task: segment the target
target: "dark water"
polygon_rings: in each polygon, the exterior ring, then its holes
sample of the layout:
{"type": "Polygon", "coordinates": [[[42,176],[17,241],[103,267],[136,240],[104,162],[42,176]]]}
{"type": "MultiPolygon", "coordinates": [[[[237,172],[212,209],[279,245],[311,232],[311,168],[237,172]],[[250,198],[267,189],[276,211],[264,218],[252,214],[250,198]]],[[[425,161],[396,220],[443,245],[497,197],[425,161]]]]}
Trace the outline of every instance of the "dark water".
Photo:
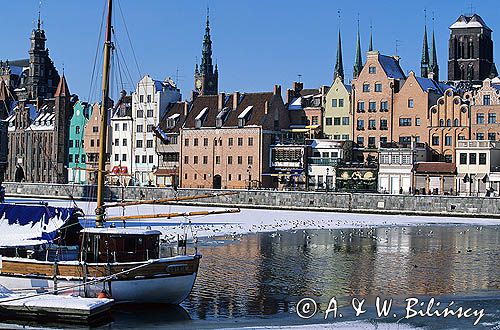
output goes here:
{"type": "Polygon", "coordinates": [[[434,297],[445,305],[452,301],[465,308],[484,309],[485,315],[477,327],[473,327],[474,318],[414,318],[400,321],[404,326],[446,329],[493,328],[500,329],[500,226],[445,226],[390,227],[373,229],[316,230],[263,233],[244,236],[238,241],[220,239],[201,242],[199,249],[203,256],[197,281],[192,293],[181,307],[155,306],[130,306],[117,308],[114,322],[102,328],[180,328],[184,329],[276,325],[307,325],[328,322],[365,322],[360,325],[363,329],[373,329],[380,325],[398,327],[395,322],[402,318],[404,299],[415,296],[425,302],[434,297]],[[320,314],[308,320],[300,319],[295,312],[297,302],[305,297],[315,298],[321,309],[325,309],[330,298],[335,297],[344,313],[343,319],[329,319],[325,321],[320,314]],[[395,299],[393,311],[400,316],[378,319],[372,306],[376,296],[395,299]],[[350,305],[352,297],[367,298],[368,311],[356,319],[350,305]]]}

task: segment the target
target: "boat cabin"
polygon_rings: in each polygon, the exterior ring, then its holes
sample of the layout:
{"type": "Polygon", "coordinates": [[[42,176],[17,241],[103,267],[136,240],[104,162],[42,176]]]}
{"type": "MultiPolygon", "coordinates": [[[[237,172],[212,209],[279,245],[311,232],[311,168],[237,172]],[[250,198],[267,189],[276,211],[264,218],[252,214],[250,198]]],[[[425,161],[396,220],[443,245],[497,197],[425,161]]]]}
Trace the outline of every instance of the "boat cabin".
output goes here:
{"type": "Polygon", "coordinates": [[[133,228],[86,228],[80,231],[81,253],[81,260],[90,263],[139,262],[159,258],[160,252],[160,236],[161,232],[156,230],[148,230],[133,228]]]}

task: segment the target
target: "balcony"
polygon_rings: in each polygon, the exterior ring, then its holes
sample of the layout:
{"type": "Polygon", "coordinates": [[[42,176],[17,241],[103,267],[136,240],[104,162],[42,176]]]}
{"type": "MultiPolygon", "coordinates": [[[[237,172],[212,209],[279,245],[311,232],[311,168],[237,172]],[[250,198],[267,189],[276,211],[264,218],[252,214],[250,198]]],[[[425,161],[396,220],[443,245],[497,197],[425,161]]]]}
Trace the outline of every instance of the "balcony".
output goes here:
{"type": "Polygon", "coordinates": [[[339,159],[337,158],[329,158],[315,157],[311,157],[309,158],[308,159],[308,164],[310,165],[329,166],[335,166],[339,164],[339,159]]]}

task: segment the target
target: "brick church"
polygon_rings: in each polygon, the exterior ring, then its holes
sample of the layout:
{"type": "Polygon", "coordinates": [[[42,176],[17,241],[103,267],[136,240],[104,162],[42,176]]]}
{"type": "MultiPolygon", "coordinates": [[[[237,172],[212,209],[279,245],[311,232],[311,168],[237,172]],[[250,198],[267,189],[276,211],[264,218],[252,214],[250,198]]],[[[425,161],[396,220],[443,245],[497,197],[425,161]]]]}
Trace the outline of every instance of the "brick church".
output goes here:
{"type": "Polygon", "coordinates": [[[7,170],[5,174],[5,181],[67,183],[68,147],[69,125],[72,114],[72,105],[74,101],[71,96],[64,75],[60,77],[50,57],[45,44],[46,38],[39,16],[37,27],[31,32],[29,58],[15,61],[0,61],[0,120],[4,120],[7,124],[8,136],[7,170]]]}

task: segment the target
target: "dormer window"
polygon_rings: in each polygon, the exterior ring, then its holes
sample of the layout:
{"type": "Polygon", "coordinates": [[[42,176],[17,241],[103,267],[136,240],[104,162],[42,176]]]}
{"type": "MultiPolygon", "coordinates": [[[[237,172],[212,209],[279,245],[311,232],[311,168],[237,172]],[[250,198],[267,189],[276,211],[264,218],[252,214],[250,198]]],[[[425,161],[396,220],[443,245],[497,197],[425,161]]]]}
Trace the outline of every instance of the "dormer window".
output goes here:
{"type": "Polygon", "coordinates": [[[204,107],[206,108],[202,109],[200,113],[196,116],[195,121],[195,128],[201,128],[204,120],[206,117],[208,113],[208,107],[204,107]]]}
{"type": "Polygon", "coordinates": [[[489,94],[485,95],[483,95],[483,105],[491,105],[491,99],[489,94]]]}
{"type": "Polygon", "coordinates": [[[229,113],[231,109],[227,107],[223,109],[217,114],[216,121],[216,127],[218,128],[222,127],[227,118],[229,113]]]}
{"type": "Polygon", "coordinates": [[[244,127],[247,123],[251,116],[251,111],[252,113],[253,106],[248,106],[238,117],[238,127],[244,127]]]}

